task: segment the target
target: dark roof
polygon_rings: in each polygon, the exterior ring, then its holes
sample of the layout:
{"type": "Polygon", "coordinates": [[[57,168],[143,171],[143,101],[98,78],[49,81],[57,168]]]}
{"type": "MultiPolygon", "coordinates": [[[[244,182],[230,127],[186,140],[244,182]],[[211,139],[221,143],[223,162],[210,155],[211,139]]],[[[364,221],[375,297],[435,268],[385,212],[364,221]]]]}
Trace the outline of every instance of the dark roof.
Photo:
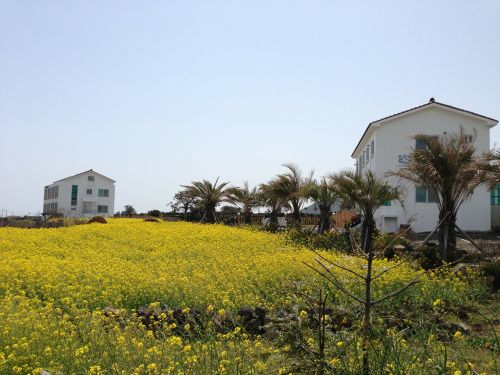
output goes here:
{"type": "Polygon", "coordinates": [[[429,106],[435,104],[451,109],[466,113],[475,116],[483,118],[487,120],[493,121],[498,123],[498,120],[466,110],[456,107],[435,101],[432,97],[429,102],[422,105],[411,108],[407,110],[390,115],[369,123],[360,139],[357,144],[351,156],[352,158],[355,151],[358,147],[371,126],[372,125],[381,121],[387,120],[394,117],[429,106]]]}
{"type": "Polygon", "coordinates": [[[83,174],[87,174],[87,173],[91,172],[101,177],[105,178],[114,182],[116,182],[116,181],[110,178],[90,169],[90,170],[85,171],[68,177],[54,181],[53,183],[54,183],[65,180],[71,178],[79,176],[83,174]]]}

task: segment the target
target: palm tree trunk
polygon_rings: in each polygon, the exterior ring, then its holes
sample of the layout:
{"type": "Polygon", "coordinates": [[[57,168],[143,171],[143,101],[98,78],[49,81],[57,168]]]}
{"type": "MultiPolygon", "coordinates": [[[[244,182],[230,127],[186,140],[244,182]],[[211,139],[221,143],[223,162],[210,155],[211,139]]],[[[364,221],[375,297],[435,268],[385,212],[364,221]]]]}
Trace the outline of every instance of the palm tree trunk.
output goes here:
{"type": "Polygon", "coordinates": [[[215,207],[211,206],[207,207],[205,212],[204,217],[205,218],[207,223],[211,223],[212,224],[216,223],[217,220],[215,212],[215,207]]]}
{"type": "Polygon", "coordinates": [[[276,208],[272,208],[270,216],[269,224],[269,228],[271,232],[276,232],[278,228],[277,210],[276,208]]]}
{"type": "Polygon", "coordinates": [[[328,207],[328,210],[320,210],[319,224],[318,227],[318,234],[322,234],[330,229],[331,224],[330,219],[330,210],[328,207]]]}
{"type": "Polygon", "coordinates": [[[252,224],[252,212],[250,211],[245,211],[244,216],[244,220],[245,224],[249,225],[252,224]]]}
{"type": "Polygon", "coordinates": [[[296,202],[292,202],[292,225],[298,227],[300,227],[301,221],[301,217],[299,204],[296,202]]]}
{"type": "Polygon", "coordinates": [[[441,223],[439,231],[439,247],[441,259],[444,261],[453,261],[456,254],[456,234],[455,229],[456,221],[456,217],[452,212],[446,213],[444,212],[439,214],[439,219],[441,223]]]}

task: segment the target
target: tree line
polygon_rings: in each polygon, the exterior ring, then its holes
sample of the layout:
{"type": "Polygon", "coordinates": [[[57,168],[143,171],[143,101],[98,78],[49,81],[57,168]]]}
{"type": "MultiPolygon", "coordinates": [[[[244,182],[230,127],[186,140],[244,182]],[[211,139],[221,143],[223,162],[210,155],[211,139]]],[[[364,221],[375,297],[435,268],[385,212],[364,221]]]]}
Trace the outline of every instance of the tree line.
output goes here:
{"type": "Polygon", "coordinates": [[[492,188],[500,181],[500,151],[495,149],[485,155],[477,155],[475,147],[475,138],[465,137],[462,130],[458,133],[444,135],[438,138],[419,134],[415,138],[426,147],[412,148],[407,163],[388,173],[389,179],[374,175],[370,170],[360,174],[352,170],[343,170],[317,179],[313,177],[313,171],[305,176],[295,164],[284,164],[286,171],[277,175],[265,183],[252,187],[245,181],[242,186],[230,186],[228,182],[195,181],[188,185],[182,185],[183,189],[176,194],[173,207],[185,214],[191,209],[196,208],[201,211],[201,223],[218,223],[217,206],[222,203],[229,203],[240,208],[245,223],[250,224],[254,210],[260,207],[266,208],[269,214],[269,230],[278,229],[278,216],[284,210],[291,212],[291,225],[297,227],[301,225],[301,210],[305,202],[312,201],[318,207],[319,213],[318,234],[330,230],[331,206],[340,201],[344,207],[354,208],[361,214],[361,242],[364,248],[369,249],[376,226],[374,219],[375,211],[386,202],[392,200],[400,200],[404,197],[405,183],[412,183],[416,186],[424,186],[434,194],[439,212],[436,228],[439,234],[439,246],[442,260],[449,260],[453,258],[456,246],[457,214],[463,203],[470,199],[475,189],[482,185],[492,188]]]}

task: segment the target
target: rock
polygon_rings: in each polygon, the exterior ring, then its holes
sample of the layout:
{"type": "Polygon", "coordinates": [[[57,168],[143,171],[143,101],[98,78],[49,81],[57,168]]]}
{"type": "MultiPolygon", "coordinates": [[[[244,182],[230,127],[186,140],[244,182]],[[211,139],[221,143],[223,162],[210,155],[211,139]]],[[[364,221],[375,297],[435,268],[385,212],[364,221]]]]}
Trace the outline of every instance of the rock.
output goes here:
{"type": "Polygon", "coordinates": [[[218,315],[214,315],[212,318],[212,322],[217,332],[225,334],[235,329],[235,325],[230,317],[226,316],[227,317],[222,317],[218,315]]]}
{"type": "Polygon", "coordinates": [[[105,316],[110,317],[117,317],[123,315],[125,310],[121,309],[114,308],[110,307],[105,307],[102,311],[105,316]]]}
{"type": "Polygon", "coordinates": [[[127,317],[127,313],[126,310],[109,307],[105,307],[102,311],[103,315],[108,318],[118,322],[121,328],[124,328],[126,323],[125,318],[127,317]]]}
{"type": "Polygon", "coordinates": [[[262,328],[267,322],[266,316],[267,312],[265,308],[261,307],[257,307],[254,309],[249,307],[245,307],[238,310],[237,314],[240,318],[242,322],[242,325],[246,332],[253,334],[261,334],[265,333],[264,329],[262,328]]]}
{"type": "Polygon", "coordinates": [[[264,331],[265,331],[264,335],[267,339],[271,340],[275,340],[276,339],[281,335],[279,331],[273,328],[269,327],[264,327],[264,331]]]}
{"type": "Polygon", "coordinates": [[[252,308],[248,307],[242,307],[244,308],[240,308],[237,313],[238,316],[241,317],[242,321],[249,321],[254,318],[254,311],[252,308]]]}
{"type": "Polygon", "coordinates": [[[283,309],[279,309],[276,313],[276,316],[279,318],[285,318],[287,316],[287,312],[283,309]]]}
{"type": "Polygon", "coordinates": [[[464,334],[468,334],[471,332],[471,328],[467,325],[465,323],[459,322],[457,323],[451,323],[449,327],[450,333],[454,334],[455,333],[458,331],[462,332],[464,334]]]}
{"type": "Polygon", "coordinates": [[[260,320],[262,325],[266,324],[265,323],[267,310],[265,308],[261,307],[256,307],[255,310],[255,314],[260,320]]]}
{"type": "Polygon", "coordinates": [[[455,274],[461,273],[464,274],[468,273],[471,269],[476,269],[478,266],[478,264],[474,263],[459,263],[453,268],[452,272],[455,274]]]}

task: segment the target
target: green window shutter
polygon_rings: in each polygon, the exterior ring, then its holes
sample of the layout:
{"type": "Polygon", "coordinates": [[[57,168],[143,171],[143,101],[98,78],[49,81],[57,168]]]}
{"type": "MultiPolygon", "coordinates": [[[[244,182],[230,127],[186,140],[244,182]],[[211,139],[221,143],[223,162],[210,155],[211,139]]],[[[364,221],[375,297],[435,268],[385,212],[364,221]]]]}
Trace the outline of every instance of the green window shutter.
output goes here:
{"type": "Polygon", "coordinates": [[[490,195],[490,201],[491,205],[498,206],[500,205],[500,184],[498,184],[491,190],[490,195]]]}
{"type": "Polygon", "coordinates": [[[71,198],[71,204],[72,206],[76,206],[77,205],[78,189],[78,185],[72,185],[71,198]]]}
{"type": "Polygon", "coordinates": [[[427,202],[436,203],[437,201],[437,197],[435,191],[429,188],[427,190],[428,195],[428,199],[427,202]]]}
{"type": "Polygon", "coordinates": [[[417,186],[415,192],[416,190],[416,202],[419,203],[425,203],[427,200],[427,189],[423,187],[417,186]]]}

